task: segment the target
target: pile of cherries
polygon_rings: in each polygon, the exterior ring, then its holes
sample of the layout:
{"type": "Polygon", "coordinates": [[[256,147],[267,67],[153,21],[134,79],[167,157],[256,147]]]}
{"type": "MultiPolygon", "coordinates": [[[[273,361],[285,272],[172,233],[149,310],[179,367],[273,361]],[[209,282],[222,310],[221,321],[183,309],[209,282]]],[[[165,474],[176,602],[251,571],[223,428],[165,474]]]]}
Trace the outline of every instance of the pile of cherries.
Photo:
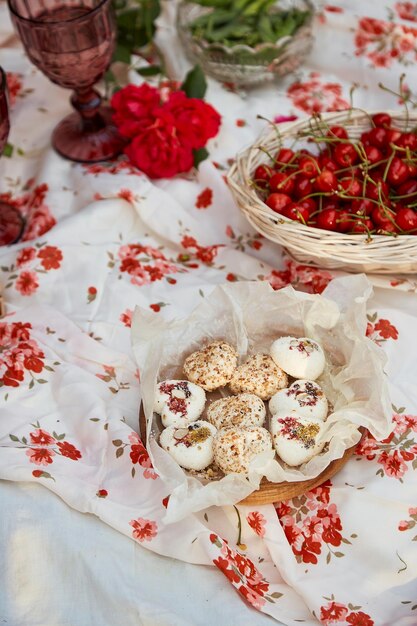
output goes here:
{"type": "Polygon", "coordinates": [[[271,165],[259,165],[253,173],[253,182],[267,205],[278,214],[312,227],[349,234],[360,233],[389,235],[410,234],[417,235],[417,135],[413,132],[403,132],[393,127],[391,117],[386,113],[378,113],[372,116],[372,129],[362,133],[359,142],[351,141],[346,130],[343,126],[331,126],[323,136],[309,139],[324,146],[318,155],[304,149],[297,151],[282,147],[275,156],[271,165]]]}

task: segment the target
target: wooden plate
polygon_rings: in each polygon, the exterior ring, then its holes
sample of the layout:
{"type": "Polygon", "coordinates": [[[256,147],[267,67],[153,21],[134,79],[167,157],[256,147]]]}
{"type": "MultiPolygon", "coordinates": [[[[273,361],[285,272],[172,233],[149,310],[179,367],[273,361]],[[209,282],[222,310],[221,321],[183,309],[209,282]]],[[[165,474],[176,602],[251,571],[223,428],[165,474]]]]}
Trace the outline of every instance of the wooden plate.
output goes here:
{"type": "MultiPolygon", "coordinates": [[[[316,487],[332,477],[341,470],[353,454],[357,443],[352,448],[347,449],[342,457],[331,462],[327,468],[319,475],[315,478],[303,481],[291,482],[272,483],[266,479],[262,479],[259,489],[252,493],[240,502],[240,504],[249,505],[259,505],[272,503],[290,499],[294,497],[299,496],[316,487]]],[[[145,446],[146,444],[146,418],[141,404],[139,416],[140,435],[145,446]]]]}

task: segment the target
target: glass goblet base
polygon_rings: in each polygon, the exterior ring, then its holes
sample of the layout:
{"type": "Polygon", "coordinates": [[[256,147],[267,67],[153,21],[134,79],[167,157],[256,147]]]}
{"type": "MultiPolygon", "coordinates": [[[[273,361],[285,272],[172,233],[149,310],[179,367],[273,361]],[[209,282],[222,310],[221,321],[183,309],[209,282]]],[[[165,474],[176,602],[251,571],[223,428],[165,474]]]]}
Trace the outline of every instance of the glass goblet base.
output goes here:
{"type": "Polygon", "coordinates": [[[18,210],[10,204],[0,200],[0,246],[10,245],[17,242],[19,240],[23,233],[25,223],[24,219],[18,210]]]}
{"type": "Polygon", "coordinates": [[[97,114],[101,119],[102,127],[90,131],[83,128],[83,123],[79,113],[72,113],[65,118],[58,124],[53,132],[52,139],[53,146],[60,155],[70,160],[78,162],[89,163],[104,161],[120,155],[127,141],[119,134],[117,128],[111,119],[112,111],[110,107],[104,106],[99,107],[97,114]]]}

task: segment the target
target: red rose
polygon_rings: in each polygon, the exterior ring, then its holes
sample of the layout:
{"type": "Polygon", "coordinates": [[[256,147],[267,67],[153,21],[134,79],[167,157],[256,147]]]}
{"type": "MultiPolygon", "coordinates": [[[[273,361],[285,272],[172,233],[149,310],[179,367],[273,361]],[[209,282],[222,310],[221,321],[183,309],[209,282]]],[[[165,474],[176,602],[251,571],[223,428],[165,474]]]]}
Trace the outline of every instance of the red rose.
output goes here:
{"type": "Polygon", "coordinates": [[[185,143],[183,139],[178,136],[176,125],[176,121],[173,116],[160,109],[153,125],[145,129],[138,135],[131,142],[125,149],[125,153],[133,164],[151,178],[170,178],[179,173],[188,171],[192,168],[194,160],[191,146],[185,143]]]}
{"type": "Polygon", "coordinates": [[[221,117],[211,105],[201,100],[194,98],[188,98],[185,93],[180,90],[171,94],[165,108],[173,114],[179,137],[194,149],[198,149],[204,147],[208,140],[217,135],[221,122],[221,117]]]}
{"type": "Polygon", "coordinates": [[[111,100],[111,105],[115,111],[113,118],[121,134],[129,138],[133,138],[144,129],[153,124],[154,120],[154,112],[160,103],[160,96],[158,90],[145,83],[139,86],[133,85],[128,85],[114,94],[111,100]]]}

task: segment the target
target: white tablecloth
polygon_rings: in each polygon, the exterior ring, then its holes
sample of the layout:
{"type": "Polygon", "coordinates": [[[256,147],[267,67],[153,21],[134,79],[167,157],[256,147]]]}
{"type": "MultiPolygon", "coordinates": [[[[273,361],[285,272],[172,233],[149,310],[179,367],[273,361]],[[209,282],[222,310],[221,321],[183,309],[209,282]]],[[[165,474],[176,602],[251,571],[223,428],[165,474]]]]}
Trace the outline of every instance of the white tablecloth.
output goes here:
{"type": "MultiPolygon", "coordinates": [[[[50,131],[69,109],[68,93],[53,85],[28,63],[19,47],[11,47],[5,5],[0,3],[0,63],[9,73],[13,155],[0,161],[0,190],[28,219],[23,242],[0,252],[0,279],[5,291],[7,314],[0,324],[3,351],[1,365],[0,467],[1,537],[0,621],[14,626],[219,625],[283,623],[407,626],[417,625],[416,456],[417,417],[415,307],[416,278],[372,277],[376,293],[369,304],[368,333],[386,352],[393,405],[393,436],[381,444],[367,438],[343,470],[328,484],[281,506],[213,508],[170,526],[164,523],[167,488],[157,479],[138,438],[139,381],[130,346],[130,315],[136,304],[166,318],[186,315],[218,284],[238,280],[269,280],[275,289],[290,283],[309,292],[321,292],[332,277],[331,273],[302,267],[255,233],[236,209],[222,177],[236,152],[253,141],[268,119],[348,107],[350,87],[355,83],[354,104],[369,109],[396,108],[398,97],[378,88],[378,81],[397,91],[400,72],[406,71],[406,84],[413,90],[417,40],[414,3],[342,2],[324,7],[316,22],[316,46],[300,72],[276,85],[246,93],[210,81],[208,98],[223,115],[221,134],[210,143],[210,158],[200,166],[198,175],[151,182],[124,162],[85,167],[63,161],[50,148],[50,131]]],[[[168,54],[170,75],[180,79],[187,67],[173,29],[174,2],[165,2],[157,42],[168,54]]]]}

